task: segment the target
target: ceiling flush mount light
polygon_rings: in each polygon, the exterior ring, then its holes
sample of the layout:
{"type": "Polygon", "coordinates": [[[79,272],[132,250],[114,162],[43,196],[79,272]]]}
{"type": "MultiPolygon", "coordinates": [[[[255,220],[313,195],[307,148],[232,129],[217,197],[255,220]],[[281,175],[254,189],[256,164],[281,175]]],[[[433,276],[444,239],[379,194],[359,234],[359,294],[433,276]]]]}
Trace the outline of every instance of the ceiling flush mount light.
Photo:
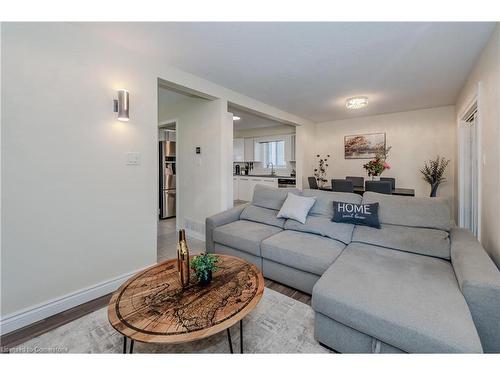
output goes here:
{"type": "Polygon", "coordinates": [[[118,95],[118,99],[114,99],[114,112],[117,113],[117,119],[120,121],[129,121],[129,92],[124,89],[120,89],[117,91],[118,95]]]}
{"type": "Polygon", "coordinates": [[[368,98],[363,96],[359,96],[361,97],[352,97],[347,99],[346,102],[346,107],[349,109],[359,109],[364,107],[368,105],[368,98]]]}
{"type": "Polygon", "coordinates": [[[234,116],[233,114],[233,121],[237,121],[241,119],[239,116],[234,116]]]}

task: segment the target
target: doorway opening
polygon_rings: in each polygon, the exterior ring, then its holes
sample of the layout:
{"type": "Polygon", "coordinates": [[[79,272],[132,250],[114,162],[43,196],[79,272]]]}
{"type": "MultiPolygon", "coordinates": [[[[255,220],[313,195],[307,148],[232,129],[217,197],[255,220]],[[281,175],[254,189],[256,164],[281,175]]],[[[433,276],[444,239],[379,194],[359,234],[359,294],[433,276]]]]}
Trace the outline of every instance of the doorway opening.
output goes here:
{"type": "MultiPolygon", "coordinates": [[[[182,182],[187,183],[192,178],[190,169],[182,164],[183,158],[185,163],[186,157],[182,141],[182,127],[186,128],[189,124],[189,114],[196,110],[197,102],[206,100],[195,93],[176,87],[172,87],[165,81],[158,79],[158,97],[157,148],[158,152],[157,167],[158,174],[157,195],[158,220],[157,225],[157,262],[176,258],[178,235],[178,230],[186,225],[183,213],[182,201],[179,196],[188,189],[182,189],[182,182]]],[[[187,234],[187,238],[190,252],[196,254],[204,251],[204,242],[187,234]]]]}
{"type": "Polygon", "coordinates": [[[227,111],[233,115],[233,205],[236,206],[252,200],[254,187],[258,184],[279,188],[296,187],[296,126],[290,124],[254,111],[229,103],[227,111]]]}
{"type": "Polygon", "coordinates": [[[481,180],[481,155],[480,126],[477,97],[475,98],[460,119],[459,126],[459,226],[468,229],[480,240],[481,210],[481,190],[480,186],[481,180]]]}

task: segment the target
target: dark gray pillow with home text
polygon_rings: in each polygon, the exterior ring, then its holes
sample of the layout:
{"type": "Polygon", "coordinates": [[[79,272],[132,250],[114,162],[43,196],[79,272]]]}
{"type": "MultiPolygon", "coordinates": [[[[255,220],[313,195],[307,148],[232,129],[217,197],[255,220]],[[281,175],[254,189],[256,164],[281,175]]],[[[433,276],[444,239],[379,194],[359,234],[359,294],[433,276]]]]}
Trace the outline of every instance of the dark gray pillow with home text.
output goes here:
{"type": "Polygon", "coordinates": [[[334,214],[332,220],[334,222],[368,226],[380,229],[380,225],[378,215],[378,211],[379,203],[363,204],[359,204],[344,202],[333,201],[333,206],[334,214]]]}

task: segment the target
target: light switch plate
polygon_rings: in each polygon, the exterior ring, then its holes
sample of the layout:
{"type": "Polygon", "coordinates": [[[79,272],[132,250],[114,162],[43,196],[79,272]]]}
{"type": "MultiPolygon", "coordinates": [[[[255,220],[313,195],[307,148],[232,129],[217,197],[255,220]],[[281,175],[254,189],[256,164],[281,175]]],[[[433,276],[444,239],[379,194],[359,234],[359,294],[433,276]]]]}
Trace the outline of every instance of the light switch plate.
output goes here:
{"type": "Polygon", "coordinates": [[[141,164],[141,153],[137,152],[130,152],[126,153],[126,165],[132,166],[136,166],[141,164]]]}

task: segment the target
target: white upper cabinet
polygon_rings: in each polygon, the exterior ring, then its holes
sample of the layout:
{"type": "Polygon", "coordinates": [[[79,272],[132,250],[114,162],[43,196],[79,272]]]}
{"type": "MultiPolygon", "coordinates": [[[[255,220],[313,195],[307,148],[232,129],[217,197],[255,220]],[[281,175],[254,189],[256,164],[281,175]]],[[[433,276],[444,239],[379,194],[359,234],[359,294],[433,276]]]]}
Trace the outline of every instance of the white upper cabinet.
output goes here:
{"type": "Polygon", "coordinates": [[[285,145],[284,149],[285,155],[285,160],[288,161],[292,160],[292,147],[291,143],[292,137],[291,135],[285,135],[284,138],[285,145]]]}
{"type": "Polygon", "coordinates": [[[251,162],[255,161],[254,154],[254,138],[245,138],[244,141],[244,161],[251,162]]]}
{"type": "Polygon", "coordinates": [[[233,161],[236,162],[244,162],[245,150],[244,144],[245,142],[244,138],[234,138],[233,141],[233,161]]]}
{"type": "Polygon", "coordinates": [[[290,161],[296,161],[296,135],[294,134],[295,135],[291,135],[291,157],[290,161]]]}
{"type": "Polygon", "coordinates": [[[253,146],[252,146],[254,154],[254,161],[257,162],[261,162],[262,160],[262,151],[261,149],[262,147],[258,140],[259,139],[254,138],[253,141],[253,146]]]}

